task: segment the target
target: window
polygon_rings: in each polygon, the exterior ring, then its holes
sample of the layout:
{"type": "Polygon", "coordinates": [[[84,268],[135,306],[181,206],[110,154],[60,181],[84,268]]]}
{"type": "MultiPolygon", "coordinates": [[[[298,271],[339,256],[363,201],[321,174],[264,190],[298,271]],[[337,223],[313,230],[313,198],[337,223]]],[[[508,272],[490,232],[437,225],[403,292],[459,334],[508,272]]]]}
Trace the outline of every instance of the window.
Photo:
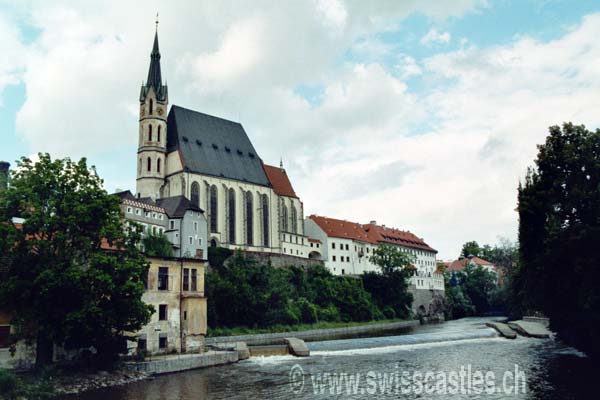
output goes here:
{"type": "Polygon", "coordinates": [[[246,222],[245,226],[246,234],[246,245],[253,245],[253,196],[251,191],[247,191],[245,197],[245,206],[246,222]]]}
{"type": "Polygon", "coordinates": [[[151,159],[149,156],[147,159],[147,171],[150,172],[151,172],[151,159]]]}
{"type": "Polygon", "coordinates": [[[333,249],[337,248],[335,246],[335,242],[332,242],[332,249],[333,249]]]}
{"type": "Polygon", "coordinates": [[[269,240],[270,236],[269,227],[269,210],[268,197],[265,193],[261,196],[262,202],[262,214],[263,236],[263,246],[268,247],[271,245],[269,240]]]}
{"type": "Polygon", "coordinates": [[[291,226],[293,234],[294,233],[298,233],[298,227],[297,222],[298,224],[297,217],[297,212],[295,207],[292,203],[291,210],[291,216],[292,222],[291,220],[292,226],[291,226]]]}
{"type": "Polygon", "coordinates": [[[345,247],[347,251],[349,250],[349,246],[347,243],[345,247]]]}
{"type": "Polygon", "coordinates": [[[187,311],[184,311],[184,316],[183,314],[184,320],[187,320],[187,311]]]}
{"type": "Polygon", "coordinates": [[[334,254],[332,257],[332,261],[336,262],[334,261],[336,261],[336,257],[334,254]]]}
{"type": "Polygon", "coordinates": [[[198,182],[193,182],[191,186],[191,199],[190,199],[192,203],[193,204],[198,207],[200,206],[200,191],[198,182]]]}
{"type": "Polygon", "coordinates": [[[217,199],[218,201],[217,192],[217,188],[214,184],[210,188],[210,231],[213,233],[218,232],[218,206],[217,199]]]}
{"type": "Polygon", "coordinates": [[[194,222],[194,231],[197,232],[198,232],[198,222],[194,222]]]}
{"type": "Polygon", "coordinates": [[[137,347],[138,351],[146,351],[147,349],[147,340],[145,336],[143,337],[138,338],[137,347]]]}
{"type": "Polygon", "coordinates": [[[140,157],[138,165],[138,174],[141,173],[142,169],[142,160],[140,157]]]}
{"type": "Polygon", "coordinates": [[[184,291],[188,291],[189,289],[189,270],[188,268],[184,268],[183,273],[183,289],[184,291]]]}
{"type": "Polygon", "coordinates": [[[230,244],[235,244],[236,240],[236,207],[235,190],[231,187],[228,191],[228,240],[230,244]]]}
{"type": "Polygon", "coordinates": [[[189,244],[192,245],[193,245],[193,237],[191,236],[189,236],[189,244]]]}
{"type": "Polygon", "coordinates": [[[160,142],[161,140],[161,128],[160,124],[157,128],[157,141],[160,142]]]}
{"type": "Polygon", "coordinates": [[[8,342],[10,334],[10,326],[8,325],[3,325],[1,326],[0,327],[0,348],[7,347],[8,347],[8,342]]]}
{"type": "Polygon", "coordinates": [[[149,101],[149,113],[150,115],[153,114],[153,101],[151,98],[149,101]]]}
{"type": "Polygon", "coordinates": [[[195,268],[191,270],[191,290],[193,291],[197,291],[197,268],[196,270],[195,268]]]}
{"type": "Polygon", "coordinates": [[[169,270],[168,267],[159,267],[158,276],[158,290],[168,290],[168,282],[169,278],[168,273],[169,270]]]}
{"type": "Polygon", "coordinates": [[[175,228],[175,221],[171,220],[170,223],[170,230],[174,230],[175,228]]]}
{"type": "Polygon", "coordinates": [[[342,269],[341,271],[342,275],[345,275],[345,269],[342,269]]]}
{"type": "Polygon", "coordinates": [[[152,126],[150,123],[148,126],[148,141],[152,141],[152,126]]]}
{"type": "Polygon", "coordinates": [[[160,173],[161,171],[161,160],[159,157],[157,160],[157,172],[160,173]]]}
{"type": "Polygon", "coordinates": [[[162,321],[166,321],[167,319],[167,305],[165,304],[160,304],[159,307],[159,320],[162,321]]]}
{"type": "Polygon", "coordinates": [[[166,349],[167,347],[167,338],[166,334],[161,333],[160,335],[159,333],[159,349],[166,349]]]}
{"type": "Polygon", "coordinates": [[[286,205],[284,204],[282,204],[282,213],[281,220],[282,218],[281,229],[282,231],[287,232],[288,230],[288,210],[286,205]]]}

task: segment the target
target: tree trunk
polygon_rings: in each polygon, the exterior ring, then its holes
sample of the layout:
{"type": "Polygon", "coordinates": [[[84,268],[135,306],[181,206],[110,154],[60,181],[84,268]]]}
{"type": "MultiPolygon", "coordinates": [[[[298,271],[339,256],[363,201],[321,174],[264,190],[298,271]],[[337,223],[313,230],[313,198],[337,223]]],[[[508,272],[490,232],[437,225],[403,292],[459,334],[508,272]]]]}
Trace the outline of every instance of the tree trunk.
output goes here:
{"type": "Polygon", "coordinates": [[[42,329],[38,333],[36,343],[36,357],[35,366],[36,370],[39,370],[45,366],[50,364],[53,360],[53,344],[42,329]]]}

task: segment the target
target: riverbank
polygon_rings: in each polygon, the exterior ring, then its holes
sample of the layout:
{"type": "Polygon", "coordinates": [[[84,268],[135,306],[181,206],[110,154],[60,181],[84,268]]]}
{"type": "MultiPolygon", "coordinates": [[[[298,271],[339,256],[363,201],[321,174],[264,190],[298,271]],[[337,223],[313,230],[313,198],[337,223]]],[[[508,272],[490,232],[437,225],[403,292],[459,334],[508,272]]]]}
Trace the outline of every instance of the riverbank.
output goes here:
{"type": "Polygon", "coordinates": [[[245,342],[248,346],[263,345],[283,344],[286,337],[293,337],[307,341],[328,340],[349,338],[371,334],[374,335],[389,332],[410,329],[420,325],[420,321],[416,320],[403,320],[394,322],[380,323],[373,322],[365,324],[351,324],[334,328],[322,329],[312,329],[293,331],[266,333],[242,335],[207,337],[204,342],[208,346],[232,342],[245,342]]]}

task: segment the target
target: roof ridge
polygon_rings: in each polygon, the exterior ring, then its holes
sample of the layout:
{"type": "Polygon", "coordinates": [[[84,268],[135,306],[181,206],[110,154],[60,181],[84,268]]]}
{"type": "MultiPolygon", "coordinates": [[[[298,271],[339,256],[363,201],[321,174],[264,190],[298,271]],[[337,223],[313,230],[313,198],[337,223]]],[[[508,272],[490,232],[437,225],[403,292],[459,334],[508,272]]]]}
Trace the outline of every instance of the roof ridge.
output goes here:
{"type": "Polygon", "coordinates": [[[199,111],[184,107],[174,104],[173,105],[172,103],[171,110],[176,109],[180,109],[189,112],[202,115],[216,119],[241,126],[241,122],[234,121],[226,118],[213,115],[205,113],[199,111]]]}

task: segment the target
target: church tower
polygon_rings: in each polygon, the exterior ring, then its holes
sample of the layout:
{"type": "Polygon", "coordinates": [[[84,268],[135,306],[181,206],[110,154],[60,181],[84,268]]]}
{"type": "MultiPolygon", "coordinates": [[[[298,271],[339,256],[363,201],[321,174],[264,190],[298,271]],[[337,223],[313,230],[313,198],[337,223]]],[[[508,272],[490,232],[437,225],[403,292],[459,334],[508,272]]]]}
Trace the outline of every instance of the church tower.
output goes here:
{"type": "Polygon", "coordinates": [[[161,192],[165,182],[167,126],[168,91],[167,86],[162,84],[158,35],[156,30],[147,81],[142,85],[140,93],[140,107],[137,170],[136,190],[139,197],[150,197],[154,199],[161,197],[161,192]]]}

